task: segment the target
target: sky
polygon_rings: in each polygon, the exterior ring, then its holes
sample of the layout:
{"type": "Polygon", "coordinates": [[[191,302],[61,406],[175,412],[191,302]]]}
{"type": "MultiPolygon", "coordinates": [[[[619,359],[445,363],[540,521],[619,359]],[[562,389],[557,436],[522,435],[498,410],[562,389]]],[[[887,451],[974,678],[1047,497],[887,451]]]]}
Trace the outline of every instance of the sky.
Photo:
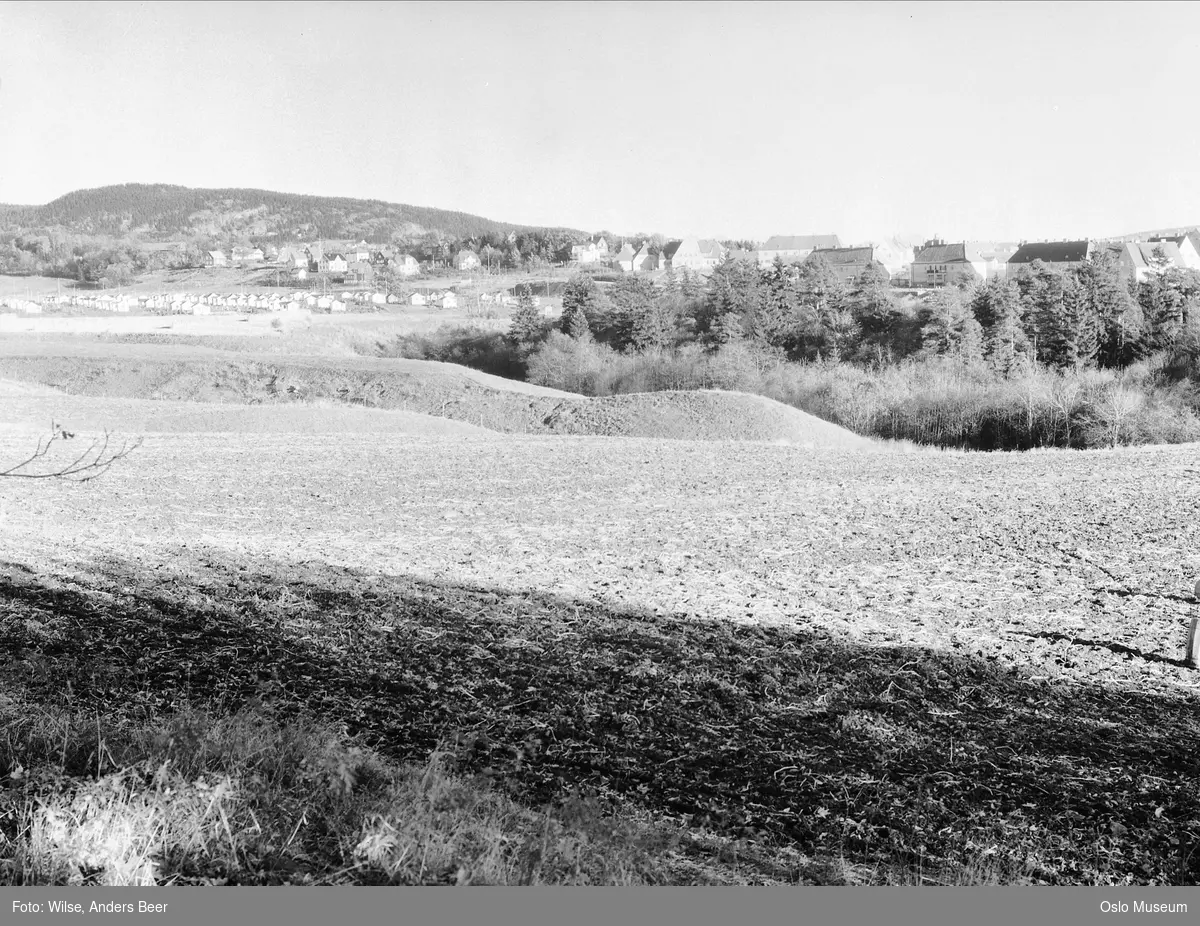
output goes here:
{"type": "Polygon", "coordinates": [[[611,2],[55,3],[0,2],[0,203],[41,204],[76,189],[133,181],[369,198],[464,211],[506,222],[637,233],[762,240],[773,234],[838,234],[846,243],[895,235],[990,240],[1102,237],[1200,221],[1200,121],[1191,116],[1200,86],[1192,66],[1200,51],[1200,3],[1156,3],[1144,14],[1136,3],[611,2]]]}

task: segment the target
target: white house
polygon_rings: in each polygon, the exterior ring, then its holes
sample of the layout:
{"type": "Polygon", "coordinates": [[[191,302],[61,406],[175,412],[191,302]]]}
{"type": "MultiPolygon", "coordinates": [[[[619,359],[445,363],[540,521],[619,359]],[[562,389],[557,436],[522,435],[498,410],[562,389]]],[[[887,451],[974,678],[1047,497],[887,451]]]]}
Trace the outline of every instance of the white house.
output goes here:
{"type": "Polygon", "coordinates": [[[600,262],[601,254],[595,242],[588,242],[584,244],[573,245],[571,249],[571,260],[583,265],[595,264],[600,262]]]}
{"type": "Polygon", "coordinates": [[[456,308],[458,304],[456,294],[452,292],[448,292],[443,294],[438,304],[442,309],[456,308]]]}
{"type": "Polygon", "coordinates": [[[236,264],[239,263],[245,263],[260,262],[264,260],[264,255],[261,249],[254,247],[234,247],[232,250],[232,262],[236,264]]]}
{"type": "Polygon", "coordinates": [[[1160,240],[1149,242],[1125,242],[1118,255],[1118,263],[1122,276],[1141,282],[1152,274],[1157,274],[1169,269],[1187,269],[1187,264],[1178,244],[1172,240],[1160,240]]]}
{"type": "Polygon", "coordinates": [[[391,259],[391,267],[399,274],[403,276],[412,276],[417,274],[420,270],[419,264],[413,256],[409,254],[399,254],[391,259]]]}
{"type": "Polygon", "coordinates": [[[322,265],[322,269],[330,273],[345,273],[348,269],[348,263],[342,255],[338,254],[329,254],[326,258],[322,265]]]}
{"type": "Polygon", "coordinates": [[[661,254],[651,254],[648,245],[643,245],[635,251],[631,264],[631,269],[635,272],[655,271],[661,268],[661,254]]]}
{"type": "Polygon", "coordinates": [[[410,305],[417,306],[423,306],[427,305],[426,297],[423,293],[415,292],[410,296],[409,301],[410,305]]]}
{"type": "Polygon", "coordinates": [[[1150,243],[1172,243],[1176,245],[1180,253],[1180,258],[1187,269],[1200,269],[1200,232],[1193,230],[1183,235],[1171,237],[1154,237],[1150,238],[1150,243]]]}
{"type": "Polygon", "coordinates": [[[309,265],[309,258],[307,253],[302,249],[291,247],[286,247],[281,249],[277,257],[277,263],[295,269],[307,269],[309,265]]]}
{"type": "Polygon", "coordinates": [[[678,272],[685,268],[701,273],[706,272],[719,265],[724,258],[725,249],[718,241],[706,239],[687,238],[670,242],[664,248],[662,254],[667,269],[678,272]]]}

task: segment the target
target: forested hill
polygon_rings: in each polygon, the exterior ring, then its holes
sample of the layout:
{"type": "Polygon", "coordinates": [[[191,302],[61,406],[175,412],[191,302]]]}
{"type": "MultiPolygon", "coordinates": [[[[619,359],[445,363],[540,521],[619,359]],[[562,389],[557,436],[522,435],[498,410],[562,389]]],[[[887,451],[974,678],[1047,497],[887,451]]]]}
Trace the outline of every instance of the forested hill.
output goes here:
{"type": "Polygon", "coordinates": [[[162,184],[125,184],[71,192],[43,206],[0,206],[0,222],[30,229],[60,229],[80,235],[129,236],[163,240],[194,237],[235,235],[262,241],[325,238],[360,238],[384,242],[394,235],[413,236],[435,231],[457,239],[506,235],[510,232],[552,231],[583,235],[574,229],[544,229],[501,222],[461,212],[368,200],[283,193],[252,189],[198,189],[162,184]]]}

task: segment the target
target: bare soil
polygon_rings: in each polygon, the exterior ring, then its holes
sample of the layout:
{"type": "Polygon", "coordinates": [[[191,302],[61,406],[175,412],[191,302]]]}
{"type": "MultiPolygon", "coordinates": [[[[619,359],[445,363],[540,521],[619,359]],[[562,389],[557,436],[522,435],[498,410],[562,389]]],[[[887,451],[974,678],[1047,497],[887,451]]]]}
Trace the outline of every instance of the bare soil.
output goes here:
{"type": "MultiPolygon", "coordinates": [[[[375,434],[151,434],[136,455],[95,483],[5,482],[0,513],[0,641],[24,691],[70,689],[89,704],[131,697],[248,699],[272,678],[281,710],[306,710],[345,724],[391,756],[418,757],[455,730],[473,743],[464,760],[502,777],[531,802],[576,785],[595,788],[613,802],[740,837],[758,858],[836,858],[877,873],[892,866],[1048,883],[1196,883],[1200,769],[1195,751],[1200,681],[1180,660],[1200,557],[1196,447],[1004,455],[880,452],[619,438],[509,437],[499,441],[375,434]]],[[[29,446],[27,431],[0,437],[0,458],[13,459],[29,446]]]]}
{"type": "Polygon", "coordinates": [[[97,344],[84,340],[11,339],[0,343],[0,373],[8,379],[50,386],[72,395],[249,404],[335,402],[381,409],[412,411],[458,420],[503,433],[592,435],[724,441],[768,441],[811,447],[871,448],[876,443],[798,410],[763,397],[714,391],[657,393],[591,398],[497,377],[456,365],[414,360],[355,357],[337,358],[261,355],[203,347],[151,344],[97,344]]]}

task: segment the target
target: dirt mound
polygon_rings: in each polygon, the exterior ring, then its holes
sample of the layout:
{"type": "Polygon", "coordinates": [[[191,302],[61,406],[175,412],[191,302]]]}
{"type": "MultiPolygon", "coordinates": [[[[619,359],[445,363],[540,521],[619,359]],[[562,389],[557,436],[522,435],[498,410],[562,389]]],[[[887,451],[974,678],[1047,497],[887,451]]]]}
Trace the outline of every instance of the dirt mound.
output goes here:
{"type": "Polygon", "coordinates": [[[0,381],[0,430],[48,432],[51,420],[77,433],[92,434],[105,430],[127,434],[170,433],[217,433],[376,434],[497,438],[497,433],[465,422],[413,412],[347,406],[341,403],[248,405],[73,396],[45,388],[44,392],[12,392],[0,381]]]}
{"type": "MultiPolygon", "coordinates": [[[[712,391],[670,392],[591,398],[496,377],[453,364],[386,358],[343,359],[261,356],[203,348],[81,343],[63,347],[46,345],[18,349],[0,343],[0,368],[6,378],[52,387],[74,396],[152,400],[156,402],[281,407],[324,404],[408,412],[463,422],[496,432],[611,436],[717,441],[764,441],[809,447],[866,448],[873,442],[786,405],[754,395],[712,391]]],[[[265,412],[241,412],[226,416],[234,429],[329,429],[340,412],[296,412],[291,420],[265,412]]],[[[130,407],[129,414],[148,429],[176,430],[168,415],[130,407]]],[[[197,419],[195,430],[210,430],[208,420],[221,414],[175,410],[170,414],[197,419]]],[[[372,429],[370,416],[344,430],[372,429]]]]}
{"type": "Polygon", "coordinates": [[[718,441],[764,441],[815,448],[863,448],[873,445],[872,441],[787,405],[757,395],[706,390],[650,393],[604,397],[587,400],[568,400],[560,403],[543,422],[555,433],[718,441]]]}

